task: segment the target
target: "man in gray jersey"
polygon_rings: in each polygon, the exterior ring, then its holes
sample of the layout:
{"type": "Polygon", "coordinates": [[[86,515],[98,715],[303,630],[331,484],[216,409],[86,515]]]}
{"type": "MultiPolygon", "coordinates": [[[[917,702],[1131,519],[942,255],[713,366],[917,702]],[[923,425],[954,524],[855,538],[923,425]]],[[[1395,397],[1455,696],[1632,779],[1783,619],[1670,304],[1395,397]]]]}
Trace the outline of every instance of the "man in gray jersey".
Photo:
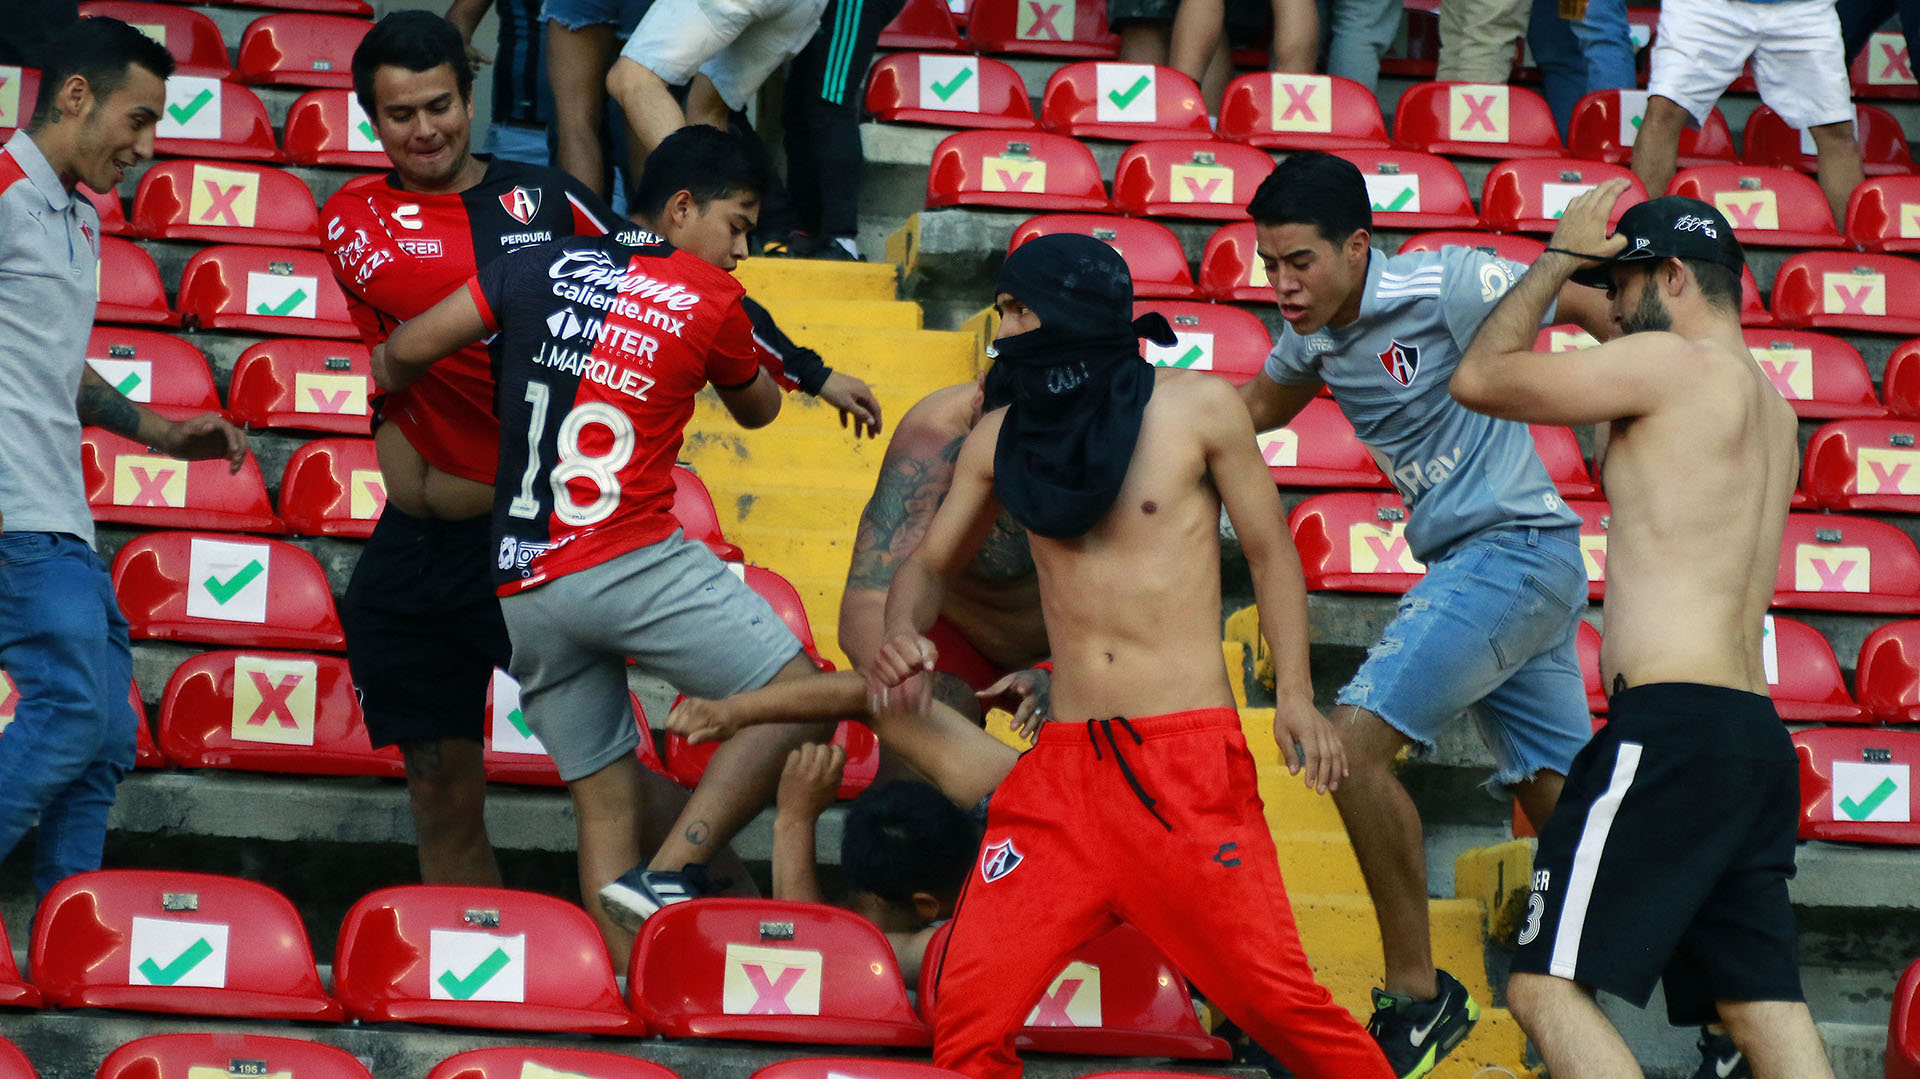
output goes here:
{"type": "MultiPolygon", "coordinates": [[[[1444,726],[1471,708],[1499,765],[1492,782],[1512,787],[1536,828],[1551,814],[1568,766],[1591,730],[1573,639],[1587,589],[1575,515],[1558,497],[1524,425],[1471,413],[1449,397],[1448,378],[1481,322],[1525,267],[1467,247],[1392,256],[1370,249],[1371,211],[1364,180],[1354,165],[1325,153],[1292,154],[1263,182],[1248,208],[1257,228],[1257,245],[1286,325],[1264,371],[1241,389],[1258,431],[1283,426],[1326,385],[1410,508],[1406,542],[1428,572],[1404,597],[1382,639],[1338,697],[1333,719],[1343,738],[1351,772],[1334,793],[1377,912],[1387,970],[1369,1027],[1401,1079],[1423,1076],[1468,1034],[1479,1010],[1459,981],[1432,963],[1422,831],[1417,809],[1391,769],[1398,752],[1411,742],[1431,750],[1444,726]]],[[[1592,290],[1575,287],[1560,296],[1559,319],[1594,329],[1606,326],[1605,304],[1592,290]]]]}

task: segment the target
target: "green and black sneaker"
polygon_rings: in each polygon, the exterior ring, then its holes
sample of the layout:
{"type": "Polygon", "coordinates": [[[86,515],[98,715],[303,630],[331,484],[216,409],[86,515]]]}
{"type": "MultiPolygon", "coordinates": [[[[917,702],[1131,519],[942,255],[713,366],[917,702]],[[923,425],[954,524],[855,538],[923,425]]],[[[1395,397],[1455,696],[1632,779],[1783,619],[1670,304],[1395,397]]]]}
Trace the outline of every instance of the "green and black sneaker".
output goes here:
{"type": "Polygon", "coordinates": [[[1402,1079],[1418,1079],[1429,1074],[1440,1061],[1466,1038],[1479,1017],[1479,1007],[1456,977],[1441,969],[1436,972],[1437,996],[1423,1002],[1375,988],[1372,992],[1375,1011],[1366,1028],[1382,1049],[1395,1075],[1402,1079]]]}

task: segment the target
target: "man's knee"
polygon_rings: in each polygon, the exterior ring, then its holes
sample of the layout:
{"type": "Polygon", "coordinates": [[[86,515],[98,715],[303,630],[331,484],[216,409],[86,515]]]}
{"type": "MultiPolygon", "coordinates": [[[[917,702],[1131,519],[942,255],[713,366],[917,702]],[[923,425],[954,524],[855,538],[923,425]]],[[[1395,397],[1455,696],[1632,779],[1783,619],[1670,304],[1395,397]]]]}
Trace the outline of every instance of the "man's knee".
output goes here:
{"type": "Polygon", "coordinates": [[[606,77],[606,87],[609,94],[623,102],[630,100],[632,95],[644,93],[656,89],[664,93],[667,87],[658,76],[642,65],[626,57],[621,57],[613,64],[606,77]]]}
{"type": "Polygon", "coordinates": [[[1336,706],[1332,718],[1340,737],[1350,768],[1390,769],[1398,753],[1409,741],[1408,737],[1391,726],[1377,714],[1369,710],[1350,705],[1336,706]]]}
{"type": "Polygon", "coordinates": [[[1649,129],[1672,130],[1677,132],[1683,128],[1691,115],[1679,103],[1660,95],[1650,95],[1647,100],[1646,110],[1642,120],[1641,135],[1646,134],[1649,129]]]}
{"type": "Polygon", "coordinates": [[[1576,983],[1554,976],[1515,971],[1510,977],[1506,990],[1508,1008],[1524,1024],[1531,1024],[1534,1019],[1547,1013],[1585,991],[1576,983]]]}
{"type": "Polygon", "coordinates": [[[1811,127],[1808,131],[1819,152],[1852,151],[1856,146],[1854,125],[1851,119],[1839,122],[1811,127]]]}
{"type": "Polygon", "coordinates": [[[454,807],[467,804],[477,807],[484,799],[485,783],[484,761],[479,743],[463,739],[415,739],[400,743],[408,787],[416,808],[422,805],[454,807]]]}

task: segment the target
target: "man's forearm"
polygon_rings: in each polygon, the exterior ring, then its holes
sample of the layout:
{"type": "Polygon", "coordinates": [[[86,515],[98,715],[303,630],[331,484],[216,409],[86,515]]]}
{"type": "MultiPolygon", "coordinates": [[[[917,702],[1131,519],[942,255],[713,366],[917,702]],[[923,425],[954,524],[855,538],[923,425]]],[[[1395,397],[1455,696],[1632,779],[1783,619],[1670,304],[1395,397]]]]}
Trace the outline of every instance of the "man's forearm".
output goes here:
{"type": "Polygon", "coordinates": [[[170,423],[150,410],[126,397],[88,366],[83,372],[81,385],[76,398],[76,411],[83,424],[99,427],[150,446],[158,445],[170,423]]]}
{"type": "Polygon", "coordinates": [[[823,898],[818,884],[815,845],[815,820],[802,818],[783,811],[777,814],[774,826],[774,841],[771,859],[773,899],[789,901],[819,903],[823,898]]]}
{"type": "Polygon", "coordinates": [[[867,706],[864,682],[859,674],[849,671],[774,682],[758,689],[735,695],[727,700],[727,705],[744,726],[771,723],[817,722],[864,715],[867,706]]]}
{"type": "Polygon", "coordinates": [[[885,625],[887,637],[908,633],[924,635],[937,619],[944,597],[945,582],[916,556],[906,560],[897,571],[887,596],[885,625]]]}
{"type": "Polygon", "coordinates": [[[1460,362],[1459,369],[1469,370],[1487,357],[1508,353],[1531,351],[1545,313],[1580,262],[1573,257],[1555,252],[1542,254],[1520,280],[1500,301],[1482,324],[1460,362]]]}
{"type": "Polygon", "coordinates": [[[1311,701],[1314,695],[1309,658],[1309,625],[1305,581],[1296,556],[1289,558],[1269,556],[1267,565],[1255,568],[1255,592],[1261,632],[1267,641],[1275,667],[1277,697],[1298,696],[1311,701]]]}

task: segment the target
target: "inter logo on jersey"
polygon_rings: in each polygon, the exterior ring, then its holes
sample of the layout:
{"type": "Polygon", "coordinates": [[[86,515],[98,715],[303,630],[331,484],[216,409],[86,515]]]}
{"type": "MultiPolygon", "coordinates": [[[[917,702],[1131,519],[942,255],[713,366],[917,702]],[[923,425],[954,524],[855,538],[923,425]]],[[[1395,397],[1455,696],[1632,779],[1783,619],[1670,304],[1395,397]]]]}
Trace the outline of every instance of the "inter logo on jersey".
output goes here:
{"type": "Polygon", "coordinates": [[[981,866],[983,881],[990,883],[1003,878],[1015,869],[1024,859],[1009,839],[986,847],[983,851],[981,866]]]}
{"type": "Polygon", "coordinates": [[[1409,386],[1416,376],[1419,363],[1419,347],[1393,340],[1388,349],[1377,355],[1387,373],[1402,386],[1409,386]]]}
{"type": "Polygon", "coordinates": [[[503,209],[522,224],[528,224],[538,212],[541,199],[541,189],[516,186],[498,197],[503,209]]]}

